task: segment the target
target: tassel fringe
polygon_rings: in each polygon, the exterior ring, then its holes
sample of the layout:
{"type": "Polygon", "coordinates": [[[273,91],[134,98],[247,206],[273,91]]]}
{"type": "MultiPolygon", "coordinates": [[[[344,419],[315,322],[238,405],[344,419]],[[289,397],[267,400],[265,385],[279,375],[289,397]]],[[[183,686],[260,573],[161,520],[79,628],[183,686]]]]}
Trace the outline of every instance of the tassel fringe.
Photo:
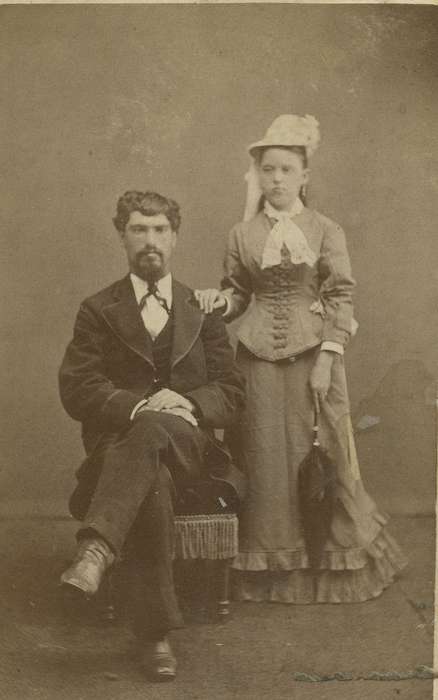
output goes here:
{"type": "Polygon", "coordinates": [[[238,520],[236,514],[223,514],[221,515],[188,515],[175,517],[175,557],[182,559],[227,559],[232,558],[238,553],[238,520]]]}

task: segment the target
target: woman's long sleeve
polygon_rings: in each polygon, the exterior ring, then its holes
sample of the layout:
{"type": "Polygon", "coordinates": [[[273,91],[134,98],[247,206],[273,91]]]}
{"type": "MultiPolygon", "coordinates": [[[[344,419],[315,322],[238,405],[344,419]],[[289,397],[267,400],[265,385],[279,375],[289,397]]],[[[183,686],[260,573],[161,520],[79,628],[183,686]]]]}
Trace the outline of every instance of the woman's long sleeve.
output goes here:
{"type": "Polygon", "coordinates": [[[320,293],[325,309],[325,314],[322,341],[338,343],[345,347],[348,342],[354,326],[353,313],[352,294],[355,287],[355,282],[352,276],[350,261],[346,245],[345,234],[339,226],[330,222],[325,231],[321,251],[321,256],[319,262],[319,271],[321,282],[320,293]]]}
{"type": "Polygon", "coordinates": [[[230,231],[224,262],[224,276],[221,282],[221,287],[222,291],[226,297],[228,306],[223,319],[228,322],[233,320],[244,313],[250,302],[252,293],[252,285],[250,273],[243,263],[241,246],[239,244],[239,236],[240,228],[237,226],[230,231]]]}

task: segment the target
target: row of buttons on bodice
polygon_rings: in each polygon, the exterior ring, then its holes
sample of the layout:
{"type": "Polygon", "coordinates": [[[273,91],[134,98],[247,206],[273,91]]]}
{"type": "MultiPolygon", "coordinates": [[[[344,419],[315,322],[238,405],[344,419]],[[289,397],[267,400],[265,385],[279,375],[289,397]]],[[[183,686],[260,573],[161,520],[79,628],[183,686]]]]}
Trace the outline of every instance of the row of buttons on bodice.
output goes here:
{"type": "Polygon", "coordinates": [[[256,296],[272,314],[272,326],[273,346],[274,350],[281,350],[287,346],[287,341],[290,312],[290,307],[297,295],[301,287],[294,278],[293,272],[295,267],[290,259],[289,251],[284,245],[281,252],[282,256],[282,260],[281,264],[263,270],[262,288],[256,296]]]}

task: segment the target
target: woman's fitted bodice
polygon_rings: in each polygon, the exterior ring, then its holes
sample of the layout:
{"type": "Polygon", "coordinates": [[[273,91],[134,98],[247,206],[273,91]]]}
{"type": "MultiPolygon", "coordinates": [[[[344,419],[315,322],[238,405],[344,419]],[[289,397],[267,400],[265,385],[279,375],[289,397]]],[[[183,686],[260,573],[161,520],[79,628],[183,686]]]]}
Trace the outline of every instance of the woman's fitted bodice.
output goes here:
{"type": "Polygon", "coordinates": [[[232,320],[244,312],[253,296],[255,301],[243,319],[238,332],[239,339],[250,351],[262,358],[273,361],[295,356],[325,341],[346,344],[351,331],[352,321],[352,307],[351,296],[354,285],[344,235],[339,226],[316,212],[305,209],[293,219],[303,232],[310,247],[316,255],[317,261],[313,268],[306,264],[293,265],[287,246],[282,247],[280,264],[262,269],[261,264],[265,243],[274,222],[261,212],[249,222],[238,224],[231,232],[225,262],[225,275],[222,284],[230,303],[228,318],[232,320]]]}

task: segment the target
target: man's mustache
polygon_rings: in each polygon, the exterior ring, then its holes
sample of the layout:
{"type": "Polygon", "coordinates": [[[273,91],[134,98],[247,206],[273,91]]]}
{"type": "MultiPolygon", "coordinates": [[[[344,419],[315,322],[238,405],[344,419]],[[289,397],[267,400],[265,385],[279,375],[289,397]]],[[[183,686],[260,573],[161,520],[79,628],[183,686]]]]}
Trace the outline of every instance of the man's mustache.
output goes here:
{"type": "Polygon", "coordinates": [[[152,253],[162,257],[162,252],[158,249],[154,247],[148,247],[137,253],[137,258],[141,258],[142,256],[147,255],[152,253]]]}

